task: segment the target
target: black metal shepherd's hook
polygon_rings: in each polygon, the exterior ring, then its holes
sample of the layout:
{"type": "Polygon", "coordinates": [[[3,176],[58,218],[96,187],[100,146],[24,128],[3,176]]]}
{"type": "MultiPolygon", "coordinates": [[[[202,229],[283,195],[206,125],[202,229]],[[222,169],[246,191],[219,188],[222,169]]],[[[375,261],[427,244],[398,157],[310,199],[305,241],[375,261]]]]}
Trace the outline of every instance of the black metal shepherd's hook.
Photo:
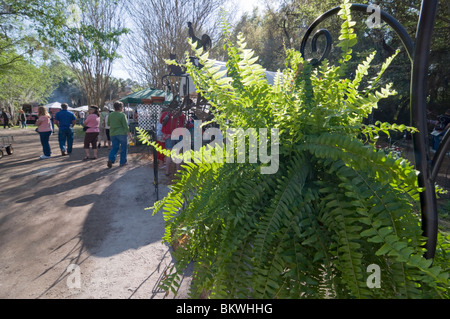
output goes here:
{"type": "MultiPolygon", "coordinates": [[[[380,18],[394,30],[400,38],[410,58],[412,67],[411,75],[410,96],[411,109],[410,118],[411,126],[416,127],[420,132],[413,134],[413,143],[416,168],[419,172],[418,181],[419,187],[423,187],[424,191],[420,195],[422,218],[422,227],[425,237],[427,237],[425,258],[429,259],[433,258],[436,250],[438,227],[438,219],[435,186],[436,177],[447,150],[450,149],[450,129],[445,136],[432,160],[430,160],[427,133],[426,100],[426,87],[432,36],[436,15],[438,0],[423,0],[421,6],[415,41],[413,42],[403,26],[392,16],[379,9],[380,18]]],[[[308,29],[301,43],[300,51],[303,57],[307,41],[313,30],[324,20],[336,14],[341,10],[339,6],[328,11],[316,19],[308,29]]],[[[331,36],[327,30],[321,28],[312,38],[312,48],[314,53],[317,38],[323,34],[326,38],[326,48],[320,59],[311,60],[312,65],[318,65],[326,56],[329,52],[331,47],[331,36]]],[[[351,10],[372,14],[369,5],[357,4],[351,4],[351,10]]]]}
{"type": "MultiPolygon", "coordinates": [[[[156,148],[152,146],[153,163],[153,167],[154,173],[153,182],[155,189],[156,201],[159,201],[159,186],[158,157],[158,152],[156,148]]],[[[155,143],[157,140],[157,132],[156,125],[155,125],[152,131],[152,139],[155,143]]]]}

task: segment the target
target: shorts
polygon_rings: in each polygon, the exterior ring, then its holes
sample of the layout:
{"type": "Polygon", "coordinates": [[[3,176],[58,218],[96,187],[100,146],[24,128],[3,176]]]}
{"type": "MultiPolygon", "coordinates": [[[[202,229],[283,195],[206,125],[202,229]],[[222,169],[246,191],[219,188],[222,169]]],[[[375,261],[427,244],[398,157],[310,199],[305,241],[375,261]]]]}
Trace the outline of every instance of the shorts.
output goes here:
{"type": "Polygon", "coordinates": [[[86,133],[84,141],[84,149],[89,149],[91,143],[92,146],[92,149],[97,149],[97,142],[99,134],[99,132],[94,132],[92,133],[86,133]]]}

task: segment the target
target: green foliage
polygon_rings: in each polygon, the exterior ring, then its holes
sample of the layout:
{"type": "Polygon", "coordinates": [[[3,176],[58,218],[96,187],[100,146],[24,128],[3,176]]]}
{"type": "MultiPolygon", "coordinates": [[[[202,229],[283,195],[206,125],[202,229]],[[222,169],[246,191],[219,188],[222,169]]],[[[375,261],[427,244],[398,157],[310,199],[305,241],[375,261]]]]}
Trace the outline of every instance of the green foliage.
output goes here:
{"type": "Polygon", "coordinates": [[[57,29],[65,25],[64,5],[65,1],[59,0],[40,0],[20,1],[6,0],[0,2],[0,103],[14,116],[14,108],[19,108],[22,103],[45,103],[62,76],[62,65],[55,56],[52,48],[47,46],[48,42],[43,33],[48,29],[57,29]]]}
{"type": "Polygon", "coordinates": [[[0,76],[0,101],[6,104],[11,104],[18,108],[21,103],[33,101],[41,103],[45,103],[62,78],[63,69],[63,65],[59,62],[54,61],[48,64],[44,64],[37,66],[22,59],[18,58],[14,63],[14,67],[5,72],[1,78],[0,76]]]}
{"type": "Polygon", "coordinates": [[[38,53],[42,53],[45,59],[50,50],[45,44],[47,39],[39,36],[44,29],[49,28],[49,29],[56,28],[64,24],[64,16],[61,14],[63,6],[60,0],[39,0],[21,1],[5,0],[0,2],[0,74],[4,74],[13,71],[17,64],[34,59],[38,53]]]}
{"type": "Polygon", "coordinates": [[[55,48],[61,49],[71,62],[76,62],[85,61],[93,58],[112,61],[120,57],[116,51],[121,36],[129,32],[127,28],[122,27],[114,21],[108,21],[108,19],[117,19],[118,17],[111,15],[112,8],[118,5],[116,1],[66,0],[66,5],[69,5],[65,12],[70,18],[63,24],[55,28],[47,28],[42,31],[55,48]]]}
{"type": "Polygon", "coordinates": [[[106,98],[113,62],[120,57],[117,50],[120,44],[120,38],[129,31],[124,25],[122,13],[125,4],[123,0],[110,1],[106,0],[59,0],[64,2],[67,6],[63,13],[67,16],[66,23],[58,27],[42,29],[41,33],[45,35],[51,45],[60,51],[67,59],[85,93],[87,100],[87,104],[103,105],[106,98]]]}
{"type": "Polygon", "coordinates": [[[374,53],[358,66],[353,80],[345,78],[343,70],[352,57],[351,48],[356,41],[346,0],[339,15],[343,18],[341,37],[342,58],[335,67],[324,61],[317,70],[304,62],[297,51],[288,49],[285,69],[279,74],[273,86],[268,84],[262,67],[257,64],[252,50],[247,49],[244,38],[240,36],[235,47],[228,38],[224,48],[228,52],[227,75],[213,67],[206,54],[196,51],[203,68],[198,69],[187,61],[186,66],[199,91],[214,106],[216,119],[223,132],[228,128],[279,128],[279,169],[276,174],[260,174],[261,163],[186,163],[167,196],[152,207],[154,213],[162,211],[166,224],[165,242],[170,243],[181,239],[181,245],[174,253],[176,264],[163,283],[164,288],[175,291],[184,268],[193,260],[195,265],[191,292],[193,299],[206,292],[213,298],[448,298],[449,240],[439,235],[438,251],[434,262],[425,259],[420,221],[419,194],[416,171],[406,159],[397,160],[376,149],[373,143],[364,143],[365,138],[376,139],[381,131],[415,129],[383,123],[367,127],[362,123],[376,107],[379,100],[395,94],[390,84],[378,88],[378,81],[392,59],[385,63],[367,87],[359,88],[361,81],[367,74],[374,53]],[[374,264],[380,267],[380,288],[369,288],[367,281],[370,274],[367,267],[374,264]]]}

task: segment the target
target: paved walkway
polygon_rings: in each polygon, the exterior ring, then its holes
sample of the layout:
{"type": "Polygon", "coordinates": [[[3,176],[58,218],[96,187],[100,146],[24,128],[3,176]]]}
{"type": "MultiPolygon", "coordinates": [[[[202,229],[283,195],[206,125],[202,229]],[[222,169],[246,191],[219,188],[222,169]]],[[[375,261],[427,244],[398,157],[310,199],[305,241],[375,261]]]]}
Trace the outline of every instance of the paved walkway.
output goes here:
{"type": "MultiPolygon", "coordinates": [[[[172,264],[171,249],[160,242],[164,231],[164,222],[161,214],[152,215],[146,208],[151,206],[156,199],[153,184],[153,167],[145,153],[129,154],[129,165],[122,167],[114,166],[111,170],[106,167],[107,149],[100,148],[98,160],[83,161],[82,140],[75,140],[73,155],[62,157],[58,148],[56,134],[51,137],[53,158],[46,160],[38,159],[42,152],[38,135],[32,129],[24,130],[0,130],[0,136],[14,135],[14,153],[3,157],[0,161],[0,298],[174,298],[173,294],[166,295],[158,286],[166,268],[172,264]]],[[[183,280],[177,298],[186,298],[190,281],[188,274],[183,280]]],[[[169,191],[165,185],[160,185],[160,198],[169,191]]]]}

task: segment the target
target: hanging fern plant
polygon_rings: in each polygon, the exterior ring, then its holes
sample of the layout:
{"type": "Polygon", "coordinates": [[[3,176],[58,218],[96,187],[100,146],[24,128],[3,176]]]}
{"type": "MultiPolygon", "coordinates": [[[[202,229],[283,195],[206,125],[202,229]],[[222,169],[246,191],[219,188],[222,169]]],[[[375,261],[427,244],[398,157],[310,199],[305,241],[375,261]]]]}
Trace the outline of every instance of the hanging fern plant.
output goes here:
{"type": "MultiPolygon", "coordinates": [[[[163,284],[165,288],[175,291],[184,269],[192,261],[196,262],[190,296],[196,298],[205,294],[211,298],[432,298],[449,297],[448,258],[449,239],[440,235],[435,261],[425,259],[420,221],[419,194],[416,172],[408,160],[395,158],[377,150],[374,144],[380,132],[408,130],[414,132],[414,128],[383,123],[370,126],[362,123],[382,99],[395,94],[390,84],[380,88],[380,79],[394,57],[387,60],[367,87],[360,87],[361,81],[367,77],[375,52],[359,65],[352,80],[345,78],[344,68],[352,56],[352,47],[356,42],[348,1],[344,1],[339,14],[343,20],[340,41],[342,59],[334,66],[325,61],[315,70],[294,50],[288,50],[286,67],[275,80],[274,86],[268,83],[263,68],[257,64],[252,50],[247,49],[244,38],[240,35],[236,47],[232,44],[226,23],[223,28],[228,39],[226,47],[228,53],[227,74],[214,67],[207,54],[196,51],[203,68],[198,69],[188,61],[185,66],[195,82],[197,89],[214,107],[215,120],[223,131],[232,128],[258,128],[277,129],[279,134],[279,166],[276,174],[260,174],[264,163],[186,162],[167,196],[152,207],[154,213],[163,212],[166,225],[164,241],[170,244],[176,239],[184,238],[182,245],[173,253],[177,262],[163,284]],[[370,285],[372,269],[378,270],[378,285],[370,285]]],[[[204,148],[194,156],[205,155],[208,149],[204,148]]],[[[160,149],[167,156],[171,153],[160,149]]]]}

